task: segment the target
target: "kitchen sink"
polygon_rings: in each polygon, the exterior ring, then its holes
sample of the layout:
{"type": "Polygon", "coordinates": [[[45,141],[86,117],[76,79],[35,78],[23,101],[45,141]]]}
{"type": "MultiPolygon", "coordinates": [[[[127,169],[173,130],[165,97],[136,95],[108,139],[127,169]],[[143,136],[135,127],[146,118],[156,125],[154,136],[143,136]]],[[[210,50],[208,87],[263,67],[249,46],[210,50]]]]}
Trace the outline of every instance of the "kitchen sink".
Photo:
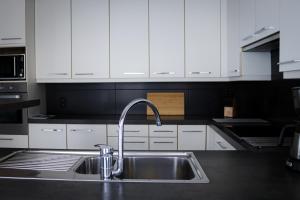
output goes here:
{"type": "MultiPolygon", "coordinates": [[[[95,151],[20,151],[12,154],[4,158],[0,159],[0,178],[27,179],[44,179],[49,180],[53,179],[57,180],[80,181],[118,182],[147,182],[182,183],[208,183],[209,181],[198,161],[192,152],[124,152],[124,170],[121,176],[106,180],[101,179],[100,161],[99,152],[95,151]]],[[[116,156],[117,158],[117,151],[114,154],[113,167],[117,168],[116,156]]]]}

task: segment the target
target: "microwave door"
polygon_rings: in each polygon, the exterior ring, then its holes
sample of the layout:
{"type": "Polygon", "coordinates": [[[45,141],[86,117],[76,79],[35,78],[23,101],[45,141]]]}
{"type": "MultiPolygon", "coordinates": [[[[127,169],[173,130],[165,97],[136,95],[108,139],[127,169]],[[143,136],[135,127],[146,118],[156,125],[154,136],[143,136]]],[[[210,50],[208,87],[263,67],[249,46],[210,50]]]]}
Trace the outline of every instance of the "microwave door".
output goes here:
{"type": "Polygon", "coordinates": [[[0,56],[0,78],[11,78],[16,76],[16,63],[15,56],[0,56]]]}

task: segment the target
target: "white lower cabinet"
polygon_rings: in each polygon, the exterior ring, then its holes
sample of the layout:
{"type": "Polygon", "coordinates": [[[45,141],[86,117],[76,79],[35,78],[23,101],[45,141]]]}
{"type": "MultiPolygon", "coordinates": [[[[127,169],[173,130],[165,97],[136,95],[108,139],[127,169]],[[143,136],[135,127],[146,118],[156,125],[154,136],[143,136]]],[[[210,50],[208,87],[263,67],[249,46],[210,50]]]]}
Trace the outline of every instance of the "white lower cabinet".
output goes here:
{"type": "Polygon", "coordinates": [[[178,150],[205,150],[206,148],[206,125],[179,125],[178,128],[178,150]]]}
{"type": "Polygon", "coordinates": [[[229,143],[215,131],[212,127],[208,126],[207,127],[207,150],[237,150],[229,143]]]}
{"type": "MultiPolygon", "coordinates": [[[[124,150],[149,150],[149,138],[147,137],[124,137],[124,150]]],[[[118,148],[118,137],[108,137],[108,145],[112,146],[116,151],[118,148]]]]}
{"type": "Polygon", "coordinates": [[[87,124],[81,125],[83,124],[76,125],[78,124],[68,124],[67,127],[67,148],[70,149],[99,149],[94,147],[95,144],[107,144],[106,127],[106,125],[101,125],[87,124]]]}
{"type": "Polygon", "coordinates": [[[28,135],[0,135],[0,148],[28,148],[28,135]]]}
{"type": "Polygon", "coordinates": [[[66,149],[67,145],[66,128],[66,124],[29,124],[29,148],[53,149],[66,149]]]}
{"type": "Polygon", "coordinates": [[[150,138],[150,150],[177,150],[177,138],[150,138]]]}

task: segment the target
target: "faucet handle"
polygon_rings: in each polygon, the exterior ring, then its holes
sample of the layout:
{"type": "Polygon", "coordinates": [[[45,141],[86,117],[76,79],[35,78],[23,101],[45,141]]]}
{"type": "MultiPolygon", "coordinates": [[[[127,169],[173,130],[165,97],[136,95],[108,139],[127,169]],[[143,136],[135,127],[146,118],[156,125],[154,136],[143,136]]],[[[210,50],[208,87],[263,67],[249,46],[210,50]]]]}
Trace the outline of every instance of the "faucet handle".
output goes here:
{"type": "Polygon", "coordinates": [[[99,148],[100,152],[100,156],[101,155],[113,154],[114,150],[113,147],[110,146],[105,144],[95,144],[97,145],[93,145],[98,148],[99,148]]]}

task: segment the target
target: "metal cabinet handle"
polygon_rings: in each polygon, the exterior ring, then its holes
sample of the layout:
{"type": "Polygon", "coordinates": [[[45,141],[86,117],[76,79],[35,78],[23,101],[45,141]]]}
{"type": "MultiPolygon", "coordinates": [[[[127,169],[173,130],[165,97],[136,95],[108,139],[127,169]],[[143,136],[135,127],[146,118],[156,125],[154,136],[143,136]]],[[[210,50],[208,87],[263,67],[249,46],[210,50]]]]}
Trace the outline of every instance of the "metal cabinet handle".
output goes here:
{"type": "Polygon", "coordinates": [[[96,131],[93,129],[71,129],[72,132],[89,132],[90,133],[96,131]]]}
{"type": "Polygon", "coordinates": [[[2,38],[0,39],[4,41],[13,40],[21,40],[23,38],[17,37],[14,37],[10,38],[2,38]]]}
{"type": "Polygon", "coordinates": [[[190,130],[192,131],[181,131],[184,133],[201,133],[205,131],[197,130],[199,131],[195,130],[190,130]]]}
{"type": "Polygon", "coordinates": [[[226,148],[227,150],[227,147],[223,145],[221,141],[218,141],[217,143],[221,148],[225,150],[226,148]]]}
{"type": "Polygon", "coordinates": [[[237,69],[229,71],[231,72],[235,72],[236,73],[241,71],[237,69]]]}
{"type": "Polygon", "coordinates": [[[124,143],[129,144],[144,144],[147,142],[143,141],[124,141],[124,143]]]}
{"type": "Polygon", "coordinates": [[[68,73],[49,73],[49,75],[68,75],[68,73]]]}
{"type": "Polygon", "coordinates": [[[0,138],[0,141],[13,141],[13,138],[0,138]]]}
{"type": "Polygon", "coordinates": [[[75,75],[81,76],[90,75],[94,75],[94,73],[75,73],[75,75]]]}
{"type": "Polygon", "coordinates": [[[175,131],[163,130],[155,130],[152,132],[159,133],[173,133],[175,131]]]}
{"type": "Polygon", "coordinates": [[[212,72],[188,72],[192,75],[196,75],[205,74],[212,74],[212,72]]]}
{"type": "Polygon", "coordinates": [[[0,95],[0,99],[19,99],[22,97],[19,95],[0,95]]]}
{"type": "Polygon", "coordinates": [[[272,26],[267,26],[265,27],[264,27],[255,32],[255,35],[257,35],[269,30],[273,30],[276,28],[272,26]]]}
{"type": "MultiPolygon", "coordinates": [[[[124,130],[124,132],[129,133],[139,133],[141,131],[137,130],[124,130]]],[[[117,131],[116,131],[117,133],[119,132],[117,131]]]]}
{"type": "Polygon", "coordinates": [[[146,73],[140,72],[125,72],[122,74],[127,75],[143,75],[146,73]]]}
{"type": "Polygon", "coordinates": [[[161,141],[155,141],[152,143],[157,144],[173,144],[174,142],[163,141],[159,142],[161,141]]]}
{"type": "Polygon", "coordinates": [[[46,132],[61,132],[64,130],[60,129],[41,129],[41,131],[46,132]]]}
{"type": "Polygon", "coordinates": [[[289,61],[285,61],[277,63],[277,65],[280,65],[291,64],[300,62],[300,60],[287,60],[289,61]]]}
{"type": "Polygon", "coordinates": [[[174,72],[154,72],[151,74],[158,75],[173,75],[176,73],[174,72]]]}
{"type": "Polygon", "coordinates": [[[256,36],[254,35],[248,35],[250,36],[247,36],[241,40],[246,41],[256,36]]]}

